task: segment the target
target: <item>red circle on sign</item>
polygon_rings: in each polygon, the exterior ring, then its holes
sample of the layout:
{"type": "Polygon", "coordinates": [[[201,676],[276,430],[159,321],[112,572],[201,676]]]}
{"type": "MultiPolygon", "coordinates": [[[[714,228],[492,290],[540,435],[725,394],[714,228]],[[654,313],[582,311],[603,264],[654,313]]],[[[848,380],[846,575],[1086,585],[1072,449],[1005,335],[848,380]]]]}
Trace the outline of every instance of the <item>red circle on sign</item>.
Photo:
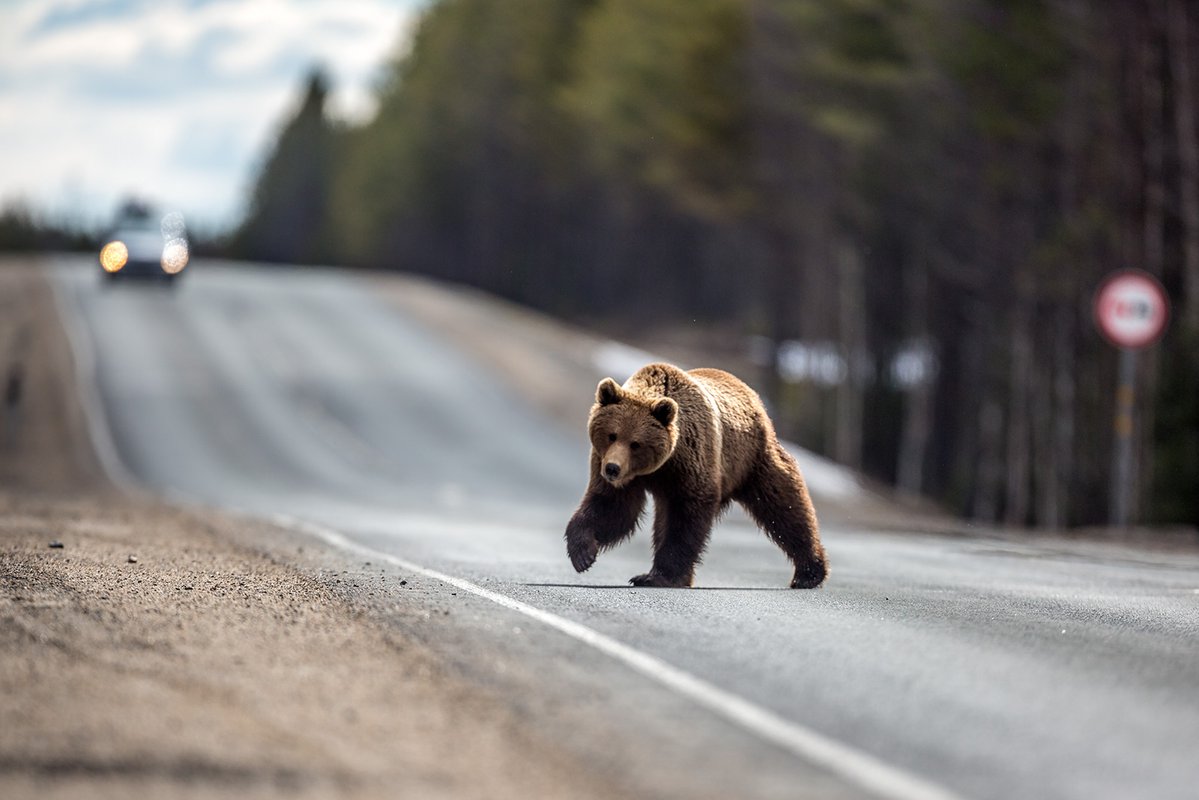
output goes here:
{"type": "Polygon", "coordinates": [[[1124,270],[1109,276],[1099,288],[1095,302],[1095,318],[1100,331],[1109,342],[1118,347],[1129,349],[1143,348],[1155,342],[1164,332],[1169,316],[1169,304],[1164,288],[1152,275],[1138,270],[1124,270]]]}

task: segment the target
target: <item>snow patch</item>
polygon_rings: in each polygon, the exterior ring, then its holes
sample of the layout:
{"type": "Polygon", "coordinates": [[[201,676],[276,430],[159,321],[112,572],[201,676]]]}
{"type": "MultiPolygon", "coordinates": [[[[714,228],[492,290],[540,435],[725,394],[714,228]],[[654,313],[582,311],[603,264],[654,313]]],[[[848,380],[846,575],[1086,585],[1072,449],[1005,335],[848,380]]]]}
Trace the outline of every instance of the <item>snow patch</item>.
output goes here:
{"type": "Polygon", "coordinates": [[[854,471],[846,467],[792,443],[783,441],[783,447],[796,459],[809,490],[812,494],[824,497],[845,500],[864,497],[867,492],[854,471]]]}
{"type": "Polygon", "coordinates": [[[648,352],[614,341],[607,341],[599,344],[592,354],[592,364],[606,377],[610,377],[622,383],[643,366],[663,360],[648,352]]]}
{"type": "MultiPolygon", "coordinates": [[[[783,446],[797,461],[810,492],[816,496],[846,500],[863,497],[868,493],[854,471],[820,455],[789,442],[782,442],[783,446]]],[[[623,382],[644,365],[664,360],[646,351],[614,341],[600,342],[591,355],[592,365],[604,375],[623,382]]]]}

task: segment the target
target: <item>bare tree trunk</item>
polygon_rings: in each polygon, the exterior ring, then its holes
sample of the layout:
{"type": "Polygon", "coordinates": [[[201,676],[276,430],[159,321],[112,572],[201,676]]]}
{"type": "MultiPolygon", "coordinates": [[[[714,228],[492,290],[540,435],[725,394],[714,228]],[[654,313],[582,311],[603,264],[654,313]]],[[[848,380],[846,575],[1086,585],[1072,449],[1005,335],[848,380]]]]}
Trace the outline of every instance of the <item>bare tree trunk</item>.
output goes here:
{"type": "Polygon", "coordinates": [[[792,208],[799,192],[795,191],[793,170],[789,170],[797,135],[795,120],[777,101],[795,90],[794,81],[781,54],[790,51],[786,26],[773,4],[754,0],[748,6],[748,78],[751,100],[754,181],[762,206],[750,223],[762,238],[764,250],[766,334],[773,350],[770,366],[763,387],[768,402],[776,405],[776,411],[782,415],[783,388],[777,360],[778,350],[787,334],[790,317],[794,314],[792,290],[802,248],[796,234],[796,219],[792,208]]]}
{"type": "Polygon", "coordinates": [[[843,241],[837,246],[840,346],[847,369],[845,379],[837,386],[835,420],[834,459],[857,470],[861,466],[864,381],[865,375],[865,305],[860,256],[852,244],[843,241]]]}
{"type": "Polygon", "coordinates": [[[1143,159],[1143,190],[1144,212],[1142,231],[1143,268],[1152,274],[1161,276],[1164,259],[1164,225],[1166,194],[1164,175],[1163,88],[1161,82],[1161,56],[1155,42],[1157,29],[1152,11],[1153,0],[1150,0],[1146,34],[1143,42],[1142,103],[1143,112],[1141,125],[1144,144],[1143,159]]]}
{"type": "Polygon", "coordinates": [[[789,302],[792,271],[789,260],[794,251],[788,235],[780,225],[772,225],[768,223],[765,235],[767,305],[767,336],[771,342],[772,350],[769,367],[764,389],[768,402],[775,404],[777,412],[782,413],[781,405],[783,394],[782,380],[778,360],[779,348],[787,334],[787,319],[792,310],[789,302]]]}
{"type": "Polygon", "coordinates": [[[1003,468],[1001,448],[1003,429],[1003,415],[1002,404],[995,395],[996,389],[992,383],[982,400],[979,413],[977,484],[974,494],[972,517],[992,523],[998,519],[998,496],[1003,468]]]}
{"type": "MultiPolygon", "coordinates": [[[[1143,105],[1142,130],[1144,141],[1143,165],[1144,169],[1143,269],[1159,278],[1164,273],[1165,251],[1165,209],[1167,194],[1165,179],[1165,119],[1163,54],[1159,45],[1163,21],[1160,14],[1161,0],[1148,0],[1143,43],[1142,88],[1143,105]]],[[[1156,355],[1150,351],[1148,358],[1141,359],[1138,380],[1139,388],[1133,439],[1133,465],[1130,477],[1129,519],[1134,523],[1140,519],[1142,488],[1149,479],[1152,460],[1149,456],[1150,440],[1154,425],[1154,407],[1158,370],[1156,355]]]]}
{"type": "Polygon", "coordinates": [[[1069,496],[1070,482],[1074,467],[1074,440],[1076,405],[1076,396],[1074,338],[1075,324],[1072,304],[1063,303],[1055,310],[1053,360],[1053,465],[1052,484],[1048,489],[1042,524],[1048,527],[1061,527],[1067,520],[1068,509],[1063,506],[1069,496]]]}
{"type": "MultiPolygon", "coordinates": [[[[920,493],[924,487],[924,465],[931,432],[931,419],[933,382],[932,364],[925,364],[929,371],[907,389],[904,405],[904,416],[897,468],[897,485],[903,492],[920,493]]],[[[928,254],[925,246],[923,232],[918,232],[916,239],[915,255],[904,274],[908,279],[906,306],[908,313],[907,331],[910,341],[927,348],[931,339],[928,332],[928,254]]]]}
{"type": "MultiPolygon", "coordinates": [[[[1043,368],[1038,375],[1038,438],[1044,453],[1035,457],[1034,469],[1039,469],[1035,501],[1036,525],[1056,530],[1068,524],[1075,457],[1076,397],[1077,365],[1075,361],[1075,311],[1081,285],[1086,281],[1086,269],[1064,273],[1060,278],[1050,281],[1049,305],[1043,322],[1047,340],[1042,342],[1037,354],[1043,368]]],[[[1095,85],[1103,80],[1100,57],[1092,50],[1087,58],[1074,65],[1068,86],[1066,104],[1060,119],[1059,140],[1062,156],[1057,173],[1058,202],[1063,221],[1072,225],[1083,216],[1079,200],[1085,173],[1086,143],[1094,134],[1090,124],[1094,119],[1090,104],[1095,85]]],[[[1091,13],[1086,0],[1069,0],[1063,4],[1065,24],[1074,30],[1085,29],[1091,13]]]]}
{"type": "MultiPolygon", "coordinates": [[[[1035,526],[1049,528],[1056,527],[1057,506],[1056,485],[1056,440],[1054,436],[1054,390],[1053,375],[1055,363],[1053,350],[1044,347],[1044,336],[1033,350],[1033,363],[1032,370],[1033,384],[1030,407],[1031,433],[1031,466],[1034,485],[1032,507],[1035,526]]],[[[1052,341],[1055,331],[1051,328],[1047,337],[1052,341]]]]}
{"type": "Polygon", "coordinates": [[[1011,330],[1011,364],[1008,390],[1009,394],[1006,455],[1006,485],[1004,520],[1008,525],[1021,526],[1027,524],[1029,504],[1030,433],[1029,414],[1029,398],[1032,391],[1031,386],[1033,349],[1029,302],[1026,298],[1017,296],[1011,330]]]}
{"type": "Polygon", "coordinates": [[[1032,396],[1033,448],[1033,471],[1036,489],[1033,506],[1036,526],[1051,529],[1062,528],[1066,521],[1065,505],[1073,462],[1074,413],[1075,391],[1073,341],[1073,316],[1070,304],[1058,302],[1052,309],[1044,339],[1033,353],[1035,382],[1032,396]]]}
{"type": "Polygon", "coordinates": [[[1196,140],[1196,123],[1189,46],[1191,28],[1188,15],[1187,4],[1184,0],[1167,0],[1167,26],[1169,55],[1173,82],[1172,96],[1180,172],[1179,176],[1183,245],[1183,271],[1185,298],[1183,321],[1189,331],[1199,333],[1199,144],[1196,140]]]}

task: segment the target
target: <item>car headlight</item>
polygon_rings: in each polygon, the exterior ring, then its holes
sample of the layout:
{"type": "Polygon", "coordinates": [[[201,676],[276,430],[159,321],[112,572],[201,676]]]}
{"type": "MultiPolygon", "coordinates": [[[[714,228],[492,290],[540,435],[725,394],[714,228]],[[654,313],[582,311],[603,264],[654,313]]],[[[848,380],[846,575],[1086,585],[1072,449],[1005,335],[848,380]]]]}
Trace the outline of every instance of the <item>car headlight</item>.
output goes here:
{"type": "Polygon", "coordinates": [[[116,273],[125,266],[128,260],[128,250],[125,244],[120,241],[113,241],[104,245],[100,253],[99,259],[102,267],[107,273],[116,273]]]}
{"type": "Polygon", "coordinates": [[[161,259],[161,267],[166,273],[174,275],[182,271],[186,266],[189,259],[188,245],[185,239],[177,238],[169,241],[164,247],[161,259]]]}

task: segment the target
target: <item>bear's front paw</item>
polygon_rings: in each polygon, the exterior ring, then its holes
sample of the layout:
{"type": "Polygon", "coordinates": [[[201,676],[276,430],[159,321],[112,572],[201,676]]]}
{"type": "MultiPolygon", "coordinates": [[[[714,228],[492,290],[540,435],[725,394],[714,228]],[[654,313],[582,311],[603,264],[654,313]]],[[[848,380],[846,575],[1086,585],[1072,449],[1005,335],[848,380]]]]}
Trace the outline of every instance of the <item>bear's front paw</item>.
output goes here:
{"type": "Polygon", "coordinates": [[[567,542],[568,555],[576,572],[582,573],[591,567],[596,560],[598,552],[598,543],[593,535],[577,535],[568,535],[567,542]]]}
{"type": "Polygon", "coordinates": [[[670,578],[654,570],[649,571],[651,572],[629,578],[629,583],[634,586],[639,587],[682,588],[689,588],[691,585],[691,580],[683,578],[670,578]]]}
{"type": "Polygon", "coordinates": [[[814,562],[796,570],[789,587],[793,589],[811,589],[819,587],[824,581],[827,576],[827,566],[822,562],[814,562]]]}

